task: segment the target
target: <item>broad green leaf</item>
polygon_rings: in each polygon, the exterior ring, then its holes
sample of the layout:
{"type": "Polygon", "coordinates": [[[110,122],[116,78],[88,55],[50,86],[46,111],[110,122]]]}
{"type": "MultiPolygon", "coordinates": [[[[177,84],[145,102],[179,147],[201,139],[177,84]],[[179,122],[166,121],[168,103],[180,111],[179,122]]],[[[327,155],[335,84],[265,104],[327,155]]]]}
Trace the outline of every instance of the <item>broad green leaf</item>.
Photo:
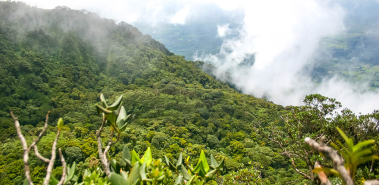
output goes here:
{"type": "Polygon", "coordinates": [[[79,178],[80,175],[81,176],[83,175],[81,174],[80,173],[78,177],[78,175],[73,175],[75,176],[71,179],[73,182],[77,182],[79,178]]]}
{"type": "Polygon", "coordinates": [[[131,161],[132,165],[135,165],[136,162],[141,162],[141,161],[136,152],[135,151],[134,149],[131,153],[131,161]]]}
{"type": "Polygon", "coordinates": [[[201,163],[203,163],[203,168],[205,171],[206,174],[209,170],[209,166],[206,159],[204,151],[202,149],[200,156],[198,164],[201,163]]]}
{"type": "Polygon", "coordinates": [[[152,161],[152,156],[150,147],[148,147],[144,154],[144,155],[141,159],[141,160],[144,164],[145,162],[148,167],[151,163],[152,161]]]}
{"type": "Polygon", "coordinates": [[[118,127],[121,128],[125,123],[127,119],[130,115],[127,115],[124,106],[121,106],[121,108],[116,121],[118,127]]]}
{"type": "Polygon", "coordinates": [[[115,173],[111,173],[110,178],[109,176],[109,180],[111,184],[112,185],[130,185],[130,183],[121,176],[115,173]]]}
{"type": "Polygon", "coordinates": [[[170,162],[166,155],[164,155],[165,162],[167,166],[170,166],[169,162],[170,164],[170,162]]]}
{"type": "Polygon", "coordinates": [[[132,165],[131,161],[127,159],[122,159],[126,162],[126,166],[128,166],[132,167],[132,165]]]}
{"type": "Polygon", "coordinates": [[[118,166],[117,165],[117,161],[114,159],[113,158],[110,162],[110,164],[113,169],[116,173],[119,173],[120,172],[118,166]]]}
{"type": "Polygon", "coordinates": [[[128,178],[128,172],[126,172],[121,170],[120,174],[126,181],[128,178]]]}
{"type": "Polygon", "coordinates": [[[353,153],[354,153],[360,149],[368,145],[376,143],[375,142],[375,140],[365,140],[367,141],[360,142],[357,144],[353,146],[353,153]]]}
{"type": "Polygon", "coordinates": [[[182,151],[179,155],[178,161],[177,161],[176,165],[177,169],[182,163],[182,151]]]}
{"type": "Polygon", "coordinates": [[[130,160],[131,158],[131,154],[128,147],[125,145],[123,149],[122,155],[123,159],[125,159],[130,160]]]}
{"type": "Polygon", "coordinates": [[[221,170],[221,167],[222,169],[225,163],[225,158],[222,158],[221,162],[219,164],[216,168],[217,170],[221,170]]]}
{"type": "Polygon", "coordinates": [[[145,181],[147,179],[146,170],[146,163],[143,163],[141,168],[140,169],[140,174],[142,181],[145,181]]]}
{"type": "Polygon", "coordinates": [[[64,126],[63,119],[61,118],[59,118],[57,125],[58,129],[60,129],[64,126]]]}
{"type": "Polygon", "coordinates": [[[130,184],[134,184],[140,177],[140,165],[139,163],[135,163],[135,165],[133,167],[127,180],[130,184]]]}
{"type": "Polygon", "coordinates": [[[192,176],[188,173],[187,169],[182,165],[181,166],[181,172],[185,180],[186,178],[187,181],[191,179],[192,176]]]}
{"type": "Polygon", "coordinates": [[[215,169],[216,170],[209,171],[205,176],[205,178],[212,179],[217,170],[215,169]]]}
{"type": "Polygon", "coordinates": [[[336,150],[340,150],[340,147],[334,143],[332,142],[329,144],[336,150]]]}
{"type": "Polygon", "coordinates": [[[100,97],[101,102],[103,102],[105,106],[105,107],[109,107],[108,106],[105,99],[104,95],[103,95],[101,92],[100,97]]]}
{"type": "Polygon", "coordinates": [[[128,124],[126,121],[125,124],[121,127],[118,128],[118,132],[120,133],[126,130],[128,124]]]}
{"type": "Polygon", "coordinates": [[[193,173],[195,173],[202,177],[203,177],[205,176],[207,172],[205,171],[204,164],[205,163],[202,162],[198,163],[198,164],[193,171],[193,173]]]}
{"type": "Polygon", "coordinates": [[[116,122],[117,116],[113,114],[108,114],[107,117],[108,124],[109,122],[113,128],[114,126],[115,129],[119,128],[116,126],[116,122]]]}
{"type": "Polygon", "coordinates": [[[74,177],[76,168],[76,162],[74,162],[71,166],[71,168],[68,164],[67,169],[67,175],[65,180],[65,184],[66,183],[72,179],[74,177]]]}
{"type": "Polygon", "coordinates": [[[212,167],[214,169],[219,165],[215,159],[212,153],[210,157],[211,159],[211,163],[210,167],[212,167]]]}
{"type": "Polygon", "coordinates": [[[123,96],[121,95],[113,104],[108,107],[107,108],[107,109],[112,111],[118,109],[120,105],[122,102],[122,100],[123,96]]]}
{"type": "Polygon", "coordinates": [[[184,182],[183,177],[184,176],[180,175],[178,176],[177,176],[175,180],[175,184],[173,185],[182,185],[184,182]]]}
{"type": "Polygon", "coordinates": [[[361,164],[371,161],[375,160],[379,160],[379,156],[373,155],[371,156],[369,156],[363,157],[357,161],[354,161],[353,165],[358,166],[360,164],[361,164]]]}
{"type": "Polygon", "coordinates": [[[60,182],[53,176],[51,176],[49,181],[49,185],[56,185],[60,182]]]}
{"type": "Polygon", "coordinates": [[[345,141],[350,151],[353,151],[353,144],[352,140],[348,138],[344,132],[338,127],[336,127],[338,131],[345,141]]]}
{"type": "Polygon", "coordinates": [[[351,159],[351,163],[353,163],[353,164],[360,160],[362,158],[370,154],[372,154],[372,152],[371,148],[368,148],[358,151],[352,155],[350,161],[351,159]]]}

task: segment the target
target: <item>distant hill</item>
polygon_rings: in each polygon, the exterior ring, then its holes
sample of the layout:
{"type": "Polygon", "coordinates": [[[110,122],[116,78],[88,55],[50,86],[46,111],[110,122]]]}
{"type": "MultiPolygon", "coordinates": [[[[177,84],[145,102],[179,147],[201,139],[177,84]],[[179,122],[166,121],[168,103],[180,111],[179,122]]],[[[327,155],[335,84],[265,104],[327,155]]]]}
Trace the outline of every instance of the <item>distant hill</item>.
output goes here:
{"type": "MultiPolygon", "coordinates": [[[[136,28],[124,22],[117,24],[112,20],[102,18],[92,12],[72,10],[67,7],[58,7],[52,10],[43,10],[18,2],[0,2],[0,160],[0,184],[18,184],[23,182],[22,154],[12,119],[8,116],[11,110],[19,118],[24,133],[30,141],[42,125],[47,111],[51,111],[49,124],[55,126],[57,119],[62,116],[66,126],[58,144],[63,150],[74,147],[79,148],[79,158],[72,158],[81,163],[78,168],[83,170],[92,156],[96,156],[96,149],[93,145],[94,132],[101,122],[94,106],[99,100],[99,93],[104,93],[111,101],[121,94],[125,97],[124,103],[127,113],[132,115],[132,125],[122,136],[119,143],[112,149],[112,156],[120,153],[124,144],[128,144],[137,151],[143,151],[151,145],[155,159],[162,157],[163,152],[172,158],[183,148],[188,156],[197,157],[200,150],[205,149],[209,154],[229,156],[227,170],[235,170],[250,162],[254,156],[254,161],[264,161],[264,165],[267,170],[262,169],[262,174],[274,181],[286,180],[299,176],[290,172],[271,177],[276,172],[270,169],[288,168],[290,164],[274,148],[270,148],[268,139],[261,135],[256,127],[258,125],[262,128],[272,122],[282,122],[278,115],[285,109],[281,106],[252,96],[240,94],[223,82],[218,81],[198,68],[202,64],[187,61],[181,56],[175,55],[159,42],[142,33],[136,28]],[[266,155],[255,155],[261,149],[266,155]]],[[[32,176],[38,183],[43,177],[44,165],[31,156],[32,176]]],[[[51,126],[46,137],[39,145],[42,155],[49,156],[49,139],[55,132],[51,126]]]]}
{"type": "MultiPolygon", "coordinates": [[[[336,75],[344,77],[347,81],[354,82],[366,82],[371,81],[369,85],[373,88],[379,88],[379,36],[378,32],[379,28],[378,14],[379,4],[374,0],[368,0],[360,3],[353,1],[338,1],[346,11],[345,24],[346,30],[335,37],[321,39],[319,50],[314,54],[315,65],[307,66],[307,70],[309,70],[314,81],[319,82],[325,78],[330,78],[336,75]]],[[[183,55],[188,60],[192,60],[195,53],[199,55],[204,54],[218,54],[224,39],[217,37],[217,25],[229,24],[229,28],[235,28],[243,25],[235,19],[231,19],[219,12],[215,12],[211,15],[205,15],[197,21],[191,21],[184,25],[158,24],[153,26],[136,22],[135,24],[141,31],[150,35],[162,43],[171,51],[178,55],[183,55]]]]}

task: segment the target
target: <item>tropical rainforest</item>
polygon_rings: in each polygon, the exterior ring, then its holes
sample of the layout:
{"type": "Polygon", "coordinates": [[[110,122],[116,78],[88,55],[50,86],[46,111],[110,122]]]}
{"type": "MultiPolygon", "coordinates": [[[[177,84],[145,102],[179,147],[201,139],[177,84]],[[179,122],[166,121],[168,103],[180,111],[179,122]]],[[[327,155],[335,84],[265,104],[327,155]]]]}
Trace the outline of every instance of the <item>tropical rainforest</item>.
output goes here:
{"type": "Polygon", "coordinates": [[[315,184],[324,183],[326,173],[330,184],[350,184],[336,168],[332,159],[315,144],[309,144],[311,139],[317,140],[322,146],[333,146],[335,151],[339,151],[345,162],[345,167],[355,184],[361,184],[370,179],[379,179],[378,144],[378,126],[379,114],[357,115],[334,99],[315,94],[304,97],[304,105],[283,107],[269,101],[240,93],[227,84],[202,71],[203,61],[192,62],[172,53],[162,44],[127,23],[106,19],[85,10],[73,10],[67,7],[57,7],[52,10],[39,9],[20,2],[0,2],[0,184],[45,184],[46,178],[48,184],[261,184],[315,184]],[[26,141],[20,140],[20,133],[26,141]],[[315,167],[316,162],[323,167],[315,167]],[[28,150],[23,144],[30,145],[28,150]]]}

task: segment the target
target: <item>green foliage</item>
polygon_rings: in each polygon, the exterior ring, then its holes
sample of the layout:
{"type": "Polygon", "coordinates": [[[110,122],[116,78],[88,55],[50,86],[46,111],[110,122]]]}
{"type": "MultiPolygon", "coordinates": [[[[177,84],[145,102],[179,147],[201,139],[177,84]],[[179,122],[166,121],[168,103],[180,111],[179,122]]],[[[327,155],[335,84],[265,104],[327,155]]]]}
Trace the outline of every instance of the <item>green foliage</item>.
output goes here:
{"type": "Polygon", "coordinates": [[[126,121],[130,115],[127,115],[125,109],[122,105],[123,96],[121,95],[112,105],[108,106],[105,99],[103,94],[101,94],[100,97],[101,102],[100,105],[96,105],[97,110],[98,114],[102,113],[103,114],[107,124],[111,126],[118,134],[118,135],[125,130],[128,123],[126,121]]]}
{"type": "MultiPolygon", "coordinates": [[[[345,145],[344,145],[339,141],[337,141],[338,145],[333,143],[330,144],[341,154],[345,161],[344,165],[346,169],[352,178],[354,179],[356,174],[357,168],[360,164],[362,164],[376,160],[379,160],[379,156],[371,154],[373,153],[373,148],[367,146],[374,144],[376,140],[368,140],[357,143],[359,144],[354,145],[353,140],[352,138],[348,138],[346,134],[339,128],[337,126],[337,129],[340,134],[345,141],[345,145]]],[[[334,170],[334,169],[322,168],[315,168],[314,172],[323,171],[333,174],[339,176],[339,175],[338,171],[334,170]]]]}
{"type": "Polygon", "coordinates": [[[260,184],[264,181],[262,181],[261,173],[260,171],[253,168],[246,168],[235,171],[233,171],[222,177],[222,184],[228,185],[237,184],[242,184],[251,185],[260,184]]]}
{"type": "MultiPolygon", "coordinates": [[[[268,184],[283,183],[301,178],[293,169],[289,157],[281,155],[286,150],[296,152],[295,162],[301,171],[308,172],[308,166],[321,157],[311,152],[307,160],[304,151],[309,151],[307,147],[300,144],[303,137],[315,138],[323,134],[330,139],[341,139],[334,127],[338,126],[354,138],[355,142],[371,139],[377,139],[376,125],[370,120],[379,120],[379,115],[363,115],[358,117],[346,109],[337,115],[333,113],[340,105],[335,100],[317,95],[306,96],[305,106],[284,108],[262,99],[238,93],[226,84],[218,81],[201,70],[202,62],[191,62],[172,54],[161,44],[150,37],[139,32],[135,27],[123,22],[117,24],[112,20],[102,19],[92,12],[72,10],[66,7],[58,7],[53,10],[43,10],[17,2],[0,2],[0,102],[0,184],[16,184],[23,181],[22,147],[16,133],[13,120],[9,118],[9,110],[20,116],[21,128],[29,144],[43,127],[43,119],[47,111],[51,111],[49,124],[54,125],[62,120],[66,124],[48,128],[46,134],[38,144],[40,153],[47,158],[51,156],[51,143],[55,138],[57,130],[61,129],[61,136],[57,146],[63,150],[68,164],[76,163],[76,173],[68,183],[80,182],[91,183],[109,183],[99,166],[97,144],[95,132],[100,126],[101,122],[95,112],[94,107],[98,101],[98,94],[102,93],[98,107],[99,112],[105,114],[108,121],[102,136],[111,134],[112,130],[118,132],[119,142],[111,147],[107,157],[111,164],[111,170],[124,178],[122,171],[131,172],[133,165],[139,164],[141,169],[145,169],[145,175],[138,173],[140,179],[145,179],[147,183],[158,182],[164,184],[181,184],[186,180],[195,183],[214,183],[215,178],[252,165],[260,167],[262,181],[268,184]],[[283,148],[269,139],[274,137],[280,141],[283,148]],[[207,162],[202,152],[210,156],[207,162]],[[166,156],[163,163],[159,158],[166,156]],[[197,159],[190,163],[188,158],[197,159]],[[36,25],[34,19],[41,23],[36,25]],[[270,131],[278,131],[275,135],[270,131]]],[[[37,179],[35,183],[40,183],[44,176],[45,165],[33,153],[29,156],[33,179],[37,179]]],[[[362,164],[356,168],[362,172],[368,165],[362,164]]],[[[58,174],[62,166],[58,161],[55,170],[58,174]]],[[[379,172],[374,170],[371,177],[377,176],[379,172]]],[[[367,179],[369,173],[361,173],[367,179]]],[[[374,168],[379,165],[375,161],[374,168]]]]}
{"type": "Polygon", "coordinates": [[[83,177],[83,182],[78,183],[78,185],[90,185],[94,184],[103,185],[109,185],[111,184],[108,179],[109,178],[104,177],[104,175],[103,171],[99,168],[96,169],[91,171],[90,171],[86,169],[84,172],[83,177]]]}

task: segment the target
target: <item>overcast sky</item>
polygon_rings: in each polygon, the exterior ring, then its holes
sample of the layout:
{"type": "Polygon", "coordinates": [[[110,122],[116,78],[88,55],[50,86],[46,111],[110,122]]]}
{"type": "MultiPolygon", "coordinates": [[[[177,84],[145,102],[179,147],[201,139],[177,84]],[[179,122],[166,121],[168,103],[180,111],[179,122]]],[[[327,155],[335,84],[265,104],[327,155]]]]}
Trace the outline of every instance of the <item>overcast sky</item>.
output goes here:
{"type": "MultiPolygon", "coordinates": [[[[244,15],[241,20],[235,20],[242,23],[240,28],[231,28],[225,23],[218,25],[218,37],[225,39],[218,55],[205,54],[197,57],[197,59],[212,63],[217,67],[215,75],[220,79],[224,79],[227,72],[231,72],[231,81],[245,93],[260,97],[267,97],[276,103],[284,105],[299,105],[306,94],[319,93],[329,97],[337,98],[345,106],[357,112],[369,113],[374,109],[379,109],[379,92],[370,90],[366,83],[352,84],[337,76],[330,79],[326,79],[319,85],[309,81],[310,75],[304,73],[304,66],[312,66],[312,58],[322,38],[335,36],[346,30],[345,19],[365,5],[370,8],[370,3],[379,3],[378,0],[251,0],[244,1],[236,0],[136,0],[24,0],[27,4],[41,8],[50,9],[60,6],[67,6],[72,9],[85,9],[97,13],[103,17],[132,24],[138,22],[148,23],[153,25],[158,23],[185,24],[189,22],[207,18],[198,15],[204,15],[209,7],[215,7],[230,15],[237,13],[244,15]],[[245,66],[241,68],[239,64],[254,53],[255,61],[254,66],[245,66]],[[239,37],[228,38],[228,34],[237,32],[239,37]]],[[[367,10],[373,12],[368,12],[364,9],[360,13],[377,16],[377,10],[367,10]]]]}

